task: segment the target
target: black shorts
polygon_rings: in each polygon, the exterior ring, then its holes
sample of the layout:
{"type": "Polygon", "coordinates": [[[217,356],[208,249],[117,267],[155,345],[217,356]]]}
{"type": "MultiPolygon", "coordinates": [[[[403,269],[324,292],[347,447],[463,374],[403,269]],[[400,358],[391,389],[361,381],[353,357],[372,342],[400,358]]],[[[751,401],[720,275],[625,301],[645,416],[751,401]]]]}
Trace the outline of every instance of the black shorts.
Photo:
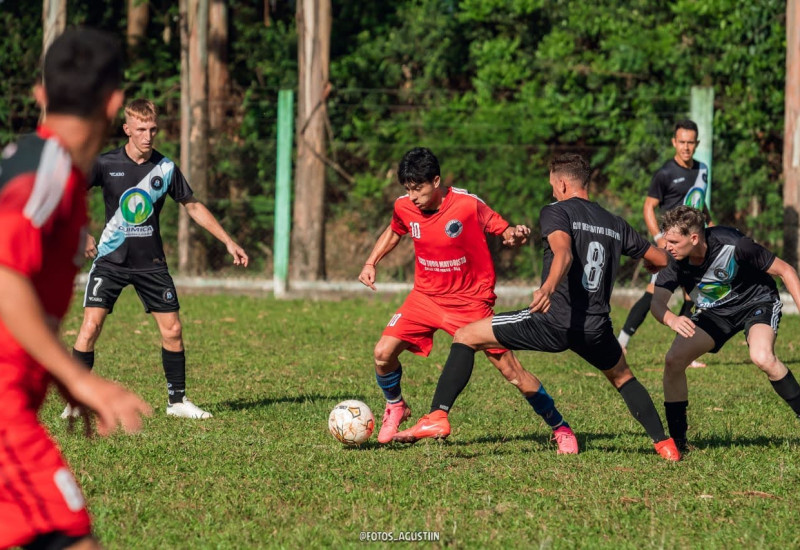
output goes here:
{"type": "Polygon", "coordinates": [[[770,326],[777,335],[781,315],[782,303],[779,298],[774,301],[767,301],[757,302],[742,308],[735,313],[723,316],[716,314],[713,310],[703,309],[696,311],[691,318],[695,325],[707,333],[714,341],[714,347],[709,351],[713,353],[718,352],[728,340],[743,329],[747,338],[750,328],[756,324],[765,324],[770,326]]]}
{"type": "Polygon", "coordinates": [[[179,303],[174,283],[169,273],[165,271],[155,272],[125,272],[101,266],[93,266],[88,276],[83,305],[85,307],[95,307],[108,309],[110,315],[122,289],[129,285],[133,285],[147,313],[154,312],[174,312],[179,310],[179,303]]]}
{"type": "Polygon", "coordinates": [[[587,331],[575,329],[565,329],[553,325],[543,313],[531,313],[528,308],[520,310],[498,314],[492,318],[492,327],[495,338],[503,347],[513,350],[528,350],[555,353],[564,351],[568,349],[573,351],[599,370],[608,370],[616,365],[622,355],[622,349],[614,333],[610,319],[605,320],[596,331],[587,331]]]}

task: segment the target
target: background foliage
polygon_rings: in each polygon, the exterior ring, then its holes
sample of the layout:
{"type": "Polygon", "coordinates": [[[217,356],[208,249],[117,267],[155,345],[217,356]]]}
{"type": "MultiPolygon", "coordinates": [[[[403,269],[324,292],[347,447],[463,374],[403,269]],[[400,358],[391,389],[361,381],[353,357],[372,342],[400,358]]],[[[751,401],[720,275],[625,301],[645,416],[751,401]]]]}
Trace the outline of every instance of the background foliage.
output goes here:
{"type": "MultiPolygon", "coordinates": [[[[389,217],[392,199],[400,193],[392,168],[409,147],[425,144],[438,154],[446,181],[479,194],[511,221],[537,226],[539,208],[550,200],[545,163],[555,152],[576,151],[589,155],[594,167],[593,192],[597,199],[644,231],[640,205],[654,171],[673,154],[669,142],[673,121],[688,115],[691,85],[713,85],[715,98],[712,211],[716,222],[734,225],[779,250],[782,221],[781,168],[785,51],[785,2],[721,0],[696,1],[600,0],[591,3],[562,0],[398,0],[391,2],[335,1],[331,52],[330,139],[329,156],[352,177],[352,182],[329,170],[329,232],[351,238],[328,240],[329,274],[351,277],[389,217]]],[[[269,268],[272,234],[277,90],[297,85],[295,2],[275,0],[268,27],[264,24],[264,1],[231,0],[229,58],[234,87],[227,107],[231,122],[228,135],[214,140],[210,206],[264,268],[269,268]]],[[[163,110],[160,149],[178,159],[179,37],[175,2],[151,0],[151,19],[143,46],[129,54],[128,97],[151,96],[163,110]]],[[[0,62],[7,76],[0,80],[0,143],[36,124],[36,111],[27,93],[41,49],[41,3],[0,1],[0,62]]],[[[124,1],[68,0],[69,22],[91,24],[123,33],[127,21],[124,1]]],[[[501,278],[536,276],[538,242],[531,246],[517,255],[498,254],[501,278]]],[[[407,257],[389,274],[409,276],[407,257]]]]}

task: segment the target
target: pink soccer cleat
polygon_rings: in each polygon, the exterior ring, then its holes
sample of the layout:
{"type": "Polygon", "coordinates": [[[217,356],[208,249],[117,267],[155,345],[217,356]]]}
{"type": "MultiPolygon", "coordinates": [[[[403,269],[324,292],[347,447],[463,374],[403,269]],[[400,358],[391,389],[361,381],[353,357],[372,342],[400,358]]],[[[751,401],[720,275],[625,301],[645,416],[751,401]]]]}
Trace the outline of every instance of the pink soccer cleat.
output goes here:
{"type": "Polygon", "coordinates": [[[394,403],[387,403],[382,421],[382,425],[377,438],[378,442],[382,444],[389,443],[398,431],[398,426],[411,416],[411,411],[404,400],[394,403]]]}

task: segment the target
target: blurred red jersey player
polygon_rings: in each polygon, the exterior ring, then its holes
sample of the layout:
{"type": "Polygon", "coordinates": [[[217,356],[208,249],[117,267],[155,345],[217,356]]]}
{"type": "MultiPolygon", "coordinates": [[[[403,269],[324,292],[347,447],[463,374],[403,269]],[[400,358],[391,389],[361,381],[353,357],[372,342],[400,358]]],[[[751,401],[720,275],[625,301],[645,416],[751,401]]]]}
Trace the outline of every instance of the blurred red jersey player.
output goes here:
{"type": "Polygon", "coordinates": [[[93,374],[70,356],[59,340],[57,329],[69,306],[75,277],[84,252],[87,220],[85,178],[125,97],[119,88],[122,68],[120,47],[110,35],[90,29],[69,29],[54,41],[44,59],[44,86],[38,84],[34,91],[37,101],[47,112],[41,127],[32,135],[22,136],[16,143],[6,147],[0,159],[0,404],[0,548],[19,546],[27,548],[97,548],[81,491],[54,443],[36,417],[52,380],[68,400],[82,404],[96,413],[99,433],[106,436],[119,425],[131,433],[141,428],[141,414],[150,414],[149,406],[132,393],[93,374]]]}

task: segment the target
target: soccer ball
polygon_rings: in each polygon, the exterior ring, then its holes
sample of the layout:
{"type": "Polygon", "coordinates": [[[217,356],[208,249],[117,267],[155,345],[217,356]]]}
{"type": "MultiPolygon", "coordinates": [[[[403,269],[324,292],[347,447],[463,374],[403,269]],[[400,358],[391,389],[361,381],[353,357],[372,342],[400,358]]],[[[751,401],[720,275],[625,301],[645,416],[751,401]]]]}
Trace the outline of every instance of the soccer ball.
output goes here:
{"type": "Polygon", "coordinates": [[[369,439],[374,430],[375,423],[373,414],[366,404],[357,400],[345,400],[336,405],[330,414],[328,424],[331,434],[339,441],[347,445],[360,445],[369,439]]]}

